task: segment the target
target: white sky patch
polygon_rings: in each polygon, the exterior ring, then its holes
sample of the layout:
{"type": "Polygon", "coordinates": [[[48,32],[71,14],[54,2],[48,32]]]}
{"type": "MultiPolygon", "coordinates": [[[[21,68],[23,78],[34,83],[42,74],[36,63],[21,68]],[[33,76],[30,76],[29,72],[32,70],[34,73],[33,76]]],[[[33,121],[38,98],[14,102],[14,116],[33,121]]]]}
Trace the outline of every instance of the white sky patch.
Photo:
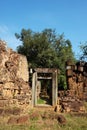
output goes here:
{"type": "Polygon", "coordinates": [[[18,46],[22,43],[17,39],[16,39],[15,35],[11,32],[11,28],[10,30],[6,25],[2,25],[1,27],[0,25],[0,39],[6,42],[8,47],[14,49],[12,50],[16,50],[17,46],[18,46]]]}

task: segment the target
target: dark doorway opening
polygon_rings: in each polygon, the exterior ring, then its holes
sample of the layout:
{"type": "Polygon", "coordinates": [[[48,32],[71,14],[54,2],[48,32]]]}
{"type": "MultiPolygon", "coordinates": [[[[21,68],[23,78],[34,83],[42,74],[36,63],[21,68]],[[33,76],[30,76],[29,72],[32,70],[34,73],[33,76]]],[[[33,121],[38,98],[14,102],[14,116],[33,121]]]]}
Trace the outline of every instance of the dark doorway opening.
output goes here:
{"type": "Polygon", "coordinates": [[[41,83],[41,87],[39,95],[37,99],[37,105],[43,104],[46,105],[52,105],[52,79],[49,80],[45,79],[43,80],[39,80],[41,83]]]}

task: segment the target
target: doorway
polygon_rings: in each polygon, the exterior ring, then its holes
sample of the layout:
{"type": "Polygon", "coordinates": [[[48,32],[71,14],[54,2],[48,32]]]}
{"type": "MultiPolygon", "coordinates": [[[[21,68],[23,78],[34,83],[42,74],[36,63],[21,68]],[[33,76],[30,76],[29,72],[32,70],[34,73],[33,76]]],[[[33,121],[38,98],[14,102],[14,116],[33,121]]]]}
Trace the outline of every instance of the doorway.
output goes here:
{"type": "Polygon", "coordinates": [[[41,104],[46,105],[46,104],[49,105],[53,106],[57,105],[57,99],[58,87],[58,83],[57,79],[58,71],[57,69],[41,68],[37,68],[33,70],[35,71],[34,72],[32,76],[32,104],[33,106],[37,106],[39,104],[37,103],[41,103],[38,101],[42,101],[41,104]]]}
{"type": "Polygon", "coordinates": [[[47,80],[49,79],[43,79],[38,81],[40,85],[41,86],[37,85],[37,105],[52,105],[52,79],[47,80]]]}

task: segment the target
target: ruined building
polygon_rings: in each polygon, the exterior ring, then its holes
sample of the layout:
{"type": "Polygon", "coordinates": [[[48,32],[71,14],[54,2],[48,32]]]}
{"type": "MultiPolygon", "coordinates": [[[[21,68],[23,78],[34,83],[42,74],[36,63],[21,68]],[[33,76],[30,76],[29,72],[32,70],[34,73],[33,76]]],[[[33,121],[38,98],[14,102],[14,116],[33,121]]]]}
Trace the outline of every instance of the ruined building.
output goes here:
{"type": "Polygon", "coordinates": [[[52,101],[51,102],[51,107],[53,107],[57,106],[59,112],[60,111],[70,112],[73,111],[80,111],[80,112],[84,111],[83,102],[83,100],[87,101],[87,63],[83,63],[79,62],[75,65],[74,66],[71,62],[67,61],[66,66],[66,73],[68,89],[65,91],[59,91],[58,88],[58,81],[57,83],[58,76],[57,78],[59,70],[58,69],[40,68],[35,68],[33,72],[32,73],[32,83],[30,88],[29,81],[29,74],[28,65],[26,57],[15,52],[11,49],[8,48],[4,42],[0,40],[0,108],[4,108],[10,106],[14,107],[18,107],[23,110],[24,110],[33,106],[37,105],[37,101],[39,97],[40,94],[42,94],[43,96],[44,92],[46,96],[49,96],[50,95],[52,101]],[[41,92],[41,85],[40,81],[42,80],[48,80],[50,81],[49,88],[46,89],[43,88],[43,92],[41,92]],[[49,95],[47,95],[47,89],[49,90],[49,95]]]}
{"type": "Polygon", "coordinates": [[[6,44],[4,44],[6,43],[0,40],[0,107],[12,106],[16,106],[17,108],[17,106],[21,108],[23,107],[24,108],[30,105],[31,103],[32,96],[31,92],[31,88],[30,88],[29,84],[28,80],[29,82],[28,65],[27,60],[25,56],[18,54],[11,49],[7,48],[6,44]]]}

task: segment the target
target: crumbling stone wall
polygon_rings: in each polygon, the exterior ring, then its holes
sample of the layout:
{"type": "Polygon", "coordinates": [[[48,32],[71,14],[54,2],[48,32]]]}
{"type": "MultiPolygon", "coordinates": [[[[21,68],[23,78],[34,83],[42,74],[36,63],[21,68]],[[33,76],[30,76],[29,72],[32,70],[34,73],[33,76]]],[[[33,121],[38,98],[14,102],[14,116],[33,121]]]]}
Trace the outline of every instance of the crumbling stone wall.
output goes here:
{"type": "Polygon", "coordinates": [[[21,108],[26,108],[27,105],[28,107],[31,103],[32,96],[31,89],[28,82],[29,82],[29,80],[28,65],[26,57],[15,52],[11,49],[7,48],[6,44],[4,44],[6,43],[0,40],[0,107],[15,105],[13,106],[19,106],[21,108]]]}
{"type": "Polygon", "coordinates": [[[66,62],[66,72],[67,86],[67,90],[62,91],[58,91],[58,96],[59,94],[58,101],[58,105],[61,106],[60,109],[61,107],[61,111],[69,112],[73,111],[74,112],[84,112],[85,110],[84,106],[84,102],[82,101],[87,101],[87,62],[80,62],[80,61],[75,64],[71,63],[73,62],[69,60],[69,61],[66,62]]]}
{"type": "Polygon", "coordinates": [[[71,62],[67,62],[66,66],[66,70],[67,82],[68,88],[69,90],[73,90],[75,94],[73,95],[82,100],[86,100],[87,102],[87,62],[82,62],[81,61],[77,62],[74,66],[71,62]]]}

